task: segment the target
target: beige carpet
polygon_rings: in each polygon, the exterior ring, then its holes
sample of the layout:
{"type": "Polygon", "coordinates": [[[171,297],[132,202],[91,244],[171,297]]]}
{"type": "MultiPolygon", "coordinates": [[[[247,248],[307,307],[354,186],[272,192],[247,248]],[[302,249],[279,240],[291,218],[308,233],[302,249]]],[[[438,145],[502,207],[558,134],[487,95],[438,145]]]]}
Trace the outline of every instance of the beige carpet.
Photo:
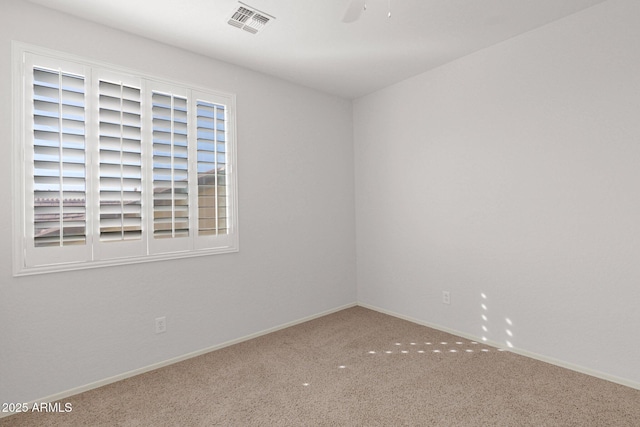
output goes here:
{"type": "Polygon", "coordinates": [[[62,400],[73,405],[72,412],[64,414],[22,414],[0,419],[1,426],[402,426],[640,426],[640,391],[547,364],[359,307],[355,307],[334,314],[62,400]]]}

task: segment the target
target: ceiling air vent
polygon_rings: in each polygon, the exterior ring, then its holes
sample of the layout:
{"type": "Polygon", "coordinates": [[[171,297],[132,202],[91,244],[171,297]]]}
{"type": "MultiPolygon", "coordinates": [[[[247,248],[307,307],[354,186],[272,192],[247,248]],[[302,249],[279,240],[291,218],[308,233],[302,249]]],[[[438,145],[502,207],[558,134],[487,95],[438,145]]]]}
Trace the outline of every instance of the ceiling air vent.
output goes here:
{"type": "Polygon", "coordinates": [[[249,32],[255,34],[262,30],[271,20],[276,18],[258,10],[241,2],[238,2],[241,4],[228,20],[228,24],[249,32]]]}

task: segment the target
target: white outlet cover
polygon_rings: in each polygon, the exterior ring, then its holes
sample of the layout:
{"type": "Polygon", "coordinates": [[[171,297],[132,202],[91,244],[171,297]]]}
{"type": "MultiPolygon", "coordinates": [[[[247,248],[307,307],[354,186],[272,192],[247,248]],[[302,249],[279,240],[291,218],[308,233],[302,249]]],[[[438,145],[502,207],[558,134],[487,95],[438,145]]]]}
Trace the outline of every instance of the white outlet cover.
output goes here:
{"type": "Polygon", "coordinates": [[[166,332],[166,317],[160,317],[155,319],[156,331],[157,334],[166,332]]]}
{"type": "Polygon", "coordinates": [[[443,291],[442,294],[442,302],[445,304],[449,304],[451,303],[450,298],[450,292],[448,291],[443,291]]]}

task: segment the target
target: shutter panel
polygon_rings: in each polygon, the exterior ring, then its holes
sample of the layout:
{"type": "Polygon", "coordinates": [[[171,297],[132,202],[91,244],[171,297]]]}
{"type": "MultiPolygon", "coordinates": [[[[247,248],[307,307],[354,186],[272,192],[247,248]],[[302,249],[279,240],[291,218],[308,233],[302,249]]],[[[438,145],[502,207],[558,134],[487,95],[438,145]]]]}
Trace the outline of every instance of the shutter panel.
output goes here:
{"type": "Polygon", "coordinates": [[[196,104],[197,110],[197,160],[198,182],[198,232],[200,236],[224,234],[228,233],[227,221],[226,162],[226,106],[198,100],[196,104]]]}
{"type": "Polygon", "coordinates": [[[99,221],[100,241],[108,242],[140,240],[142,236],[142,169],[141,124],[141,89],[136,87],[104,80],[98,81],[99,102],[99,221]]]}
{"type": "Polygon", "coordinates": [[[33,72],[33,206],[34,247],[53,247],[85,244],[87,240],[86,223],[86,200],[85,106],[84,77],[60,71],[34,67],[33,72]]]}
{"type": "Polygon", "coordinates": [[[170,94],[153,91],[152,96],[152,109],[153,179],[153,238],[172,238],[189,236],[189,191],[188,168],[188,141],[187,98],[170,94]]]}

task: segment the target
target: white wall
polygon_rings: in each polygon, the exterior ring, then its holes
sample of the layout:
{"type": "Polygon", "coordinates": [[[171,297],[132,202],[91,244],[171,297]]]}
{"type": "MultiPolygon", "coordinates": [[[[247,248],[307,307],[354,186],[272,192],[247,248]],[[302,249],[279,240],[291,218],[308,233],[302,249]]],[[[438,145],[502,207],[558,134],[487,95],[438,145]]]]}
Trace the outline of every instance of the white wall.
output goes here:
{"type": "MultiPolygon", "coordinates": [[[[26,402],[68,390],[346,305],[356,302],[352,124],[351,102],[74,18],[16,0],[3,0],[0,18],[0,140],[7,151],[11,145],[11,40],[34,44],[170,78],[237,94],[240,243],[240,253],[199,258],[17,278],[12,278],[11,185],[0,186],[0,310],[0,402],[26,402]],[[167,316],[167,334],[154,334],[154,317],[167,316]]],[[[0,180],[11,182],[11,156],[0,156],[0,180]]]]}
{"type": "Polygon", "coordinates": [[[357,100],[354,105],[358,301],[378,308],[504,345],[510,340],[514,348],[640,386],[640,309],[640,24],[640,3],[636,0],[612,0],[357,100]],[[451,291],[451,306],[441,304],[441,290],[451,291]]]}

